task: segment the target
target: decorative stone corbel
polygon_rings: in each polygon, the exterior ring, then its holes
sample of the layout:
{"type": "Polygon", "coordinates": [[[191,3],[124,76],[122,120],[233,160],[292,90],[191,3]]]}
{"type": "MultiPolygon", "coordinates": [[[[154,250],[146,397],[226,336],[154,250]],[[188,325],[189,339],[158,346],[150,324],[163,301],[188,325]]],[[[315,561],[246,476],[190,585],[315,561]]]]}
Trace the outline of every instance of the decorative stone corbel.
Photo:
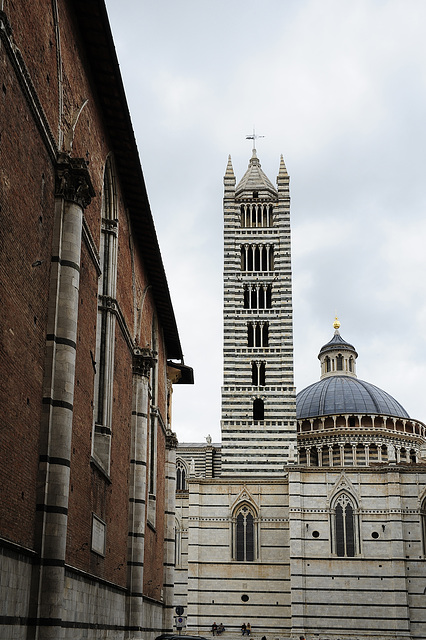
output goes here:
{"type": "Polygon", "coordinates": [[[84,209],[90,204],[91,200],[95,195],[95,193],[87,166],[87,162],[81,158],[72,158],[67,154],[62,152],[58,154],[56,169],[55,196],[60,197],[77,204],[84,209]]]}

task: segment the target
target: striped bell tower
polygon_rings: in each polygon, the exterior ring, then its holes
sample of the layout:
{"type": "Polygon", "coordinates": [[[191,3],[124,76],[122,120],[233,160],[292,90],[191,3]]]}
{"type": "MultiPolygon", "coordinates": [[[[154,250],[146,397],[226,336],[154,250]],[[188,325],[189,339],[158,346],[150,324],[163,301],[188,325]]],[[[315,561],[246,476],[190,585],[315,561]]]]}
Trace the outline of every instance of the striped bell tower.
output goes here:
{"type": "Polygon", "coordinates": [[[254,146],[248,169],[237,186],[230,156],[224,179],[224,375],[222,393],[222,476],[266,476],[278,478],[285,470],[287,464],[295,461],[296,443],[296,416],[293,374],[292,297],[289,178],[282,156],[275,188],[262,170],[254,146]]]}

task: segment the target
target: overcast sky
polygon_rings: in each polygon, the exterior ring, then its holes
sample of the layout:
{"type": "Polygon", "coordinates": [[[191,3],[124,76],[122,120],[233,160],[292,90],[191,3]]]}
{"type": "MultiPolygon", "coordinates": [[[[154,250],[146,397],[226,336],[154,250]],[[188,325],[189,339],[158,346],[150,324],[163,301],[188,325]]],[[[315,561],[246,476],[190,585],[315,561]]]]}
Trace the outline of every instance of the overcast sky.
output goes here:
{"type": "Polygon", "coordinates": [[[220,441],[220,397],[222,381],[222,222],[223,176],[230,153],[238,182],[247,169],[252,143],[245,139],[255,124],[258,135],[257,150],[263,169],[274,185],[282,153],[290,176],[292,230],[295,382],[298,391],[319,379],[318,349],[332,337],[335,313],[341,321],[341,336],[358,349],[357,376],[387,391],[401,403],[412,417],[426,422],[426,2],[422,0],[140,0],[106,0],[144,174],[187,365],[195,369],[195,386],[175,386],[173,427],[180,441],[204,441],[207,434],[220,441]]]}

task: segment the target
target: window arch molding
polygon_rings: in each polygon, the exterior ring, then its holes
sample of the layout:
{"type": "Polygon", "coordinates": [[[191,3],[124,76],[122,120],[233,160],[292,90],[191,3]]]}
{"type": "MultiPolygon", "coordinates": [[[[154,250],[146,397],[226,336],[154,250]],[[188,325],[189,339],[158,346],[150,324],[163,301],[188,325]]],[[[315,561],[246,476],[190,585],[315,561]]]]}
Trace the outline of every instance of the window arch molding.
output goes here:
{"type": "Polygon", "coordinates": [[[340,490],[332,497],[330,512],[330,528],[331,552],[338,557],[353,557],[360,554],[360,534],[359,511],[358,503],[353,495],[348,490],[340,490]]]}
{"type": "Polygon", "coordinates": [[[258,560],[259,556],[259,541],[258,512],[254,505],[248,501],[244,500],[235,506],[232,515],[232,559],[239,562],[252,562],[258,560]]]}

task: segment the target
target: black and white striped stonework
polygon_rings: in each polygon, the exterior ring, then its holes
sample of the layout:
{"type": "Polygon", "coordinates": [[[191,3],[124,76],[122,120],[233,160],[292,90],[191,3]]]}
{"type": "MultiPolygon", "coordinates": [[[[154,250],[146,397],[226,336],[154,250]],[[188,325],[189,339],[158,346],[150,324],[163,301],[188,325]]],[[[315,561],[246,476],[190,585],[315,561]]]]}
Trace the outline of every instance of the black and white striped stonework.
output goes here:
{"type": "Polygon", "coordinates": [[[295,398],[293,376],[292,297],[289,177],[282,157],[275,189],[261,169],[254,149],[247,171],[237,186],[230,158],[226,169],[224,204],[224,381],[222,391],[222,475],[259,475],[278,476],[283,473],[289,457],[295,449],[296,431],[295,398]]]}

